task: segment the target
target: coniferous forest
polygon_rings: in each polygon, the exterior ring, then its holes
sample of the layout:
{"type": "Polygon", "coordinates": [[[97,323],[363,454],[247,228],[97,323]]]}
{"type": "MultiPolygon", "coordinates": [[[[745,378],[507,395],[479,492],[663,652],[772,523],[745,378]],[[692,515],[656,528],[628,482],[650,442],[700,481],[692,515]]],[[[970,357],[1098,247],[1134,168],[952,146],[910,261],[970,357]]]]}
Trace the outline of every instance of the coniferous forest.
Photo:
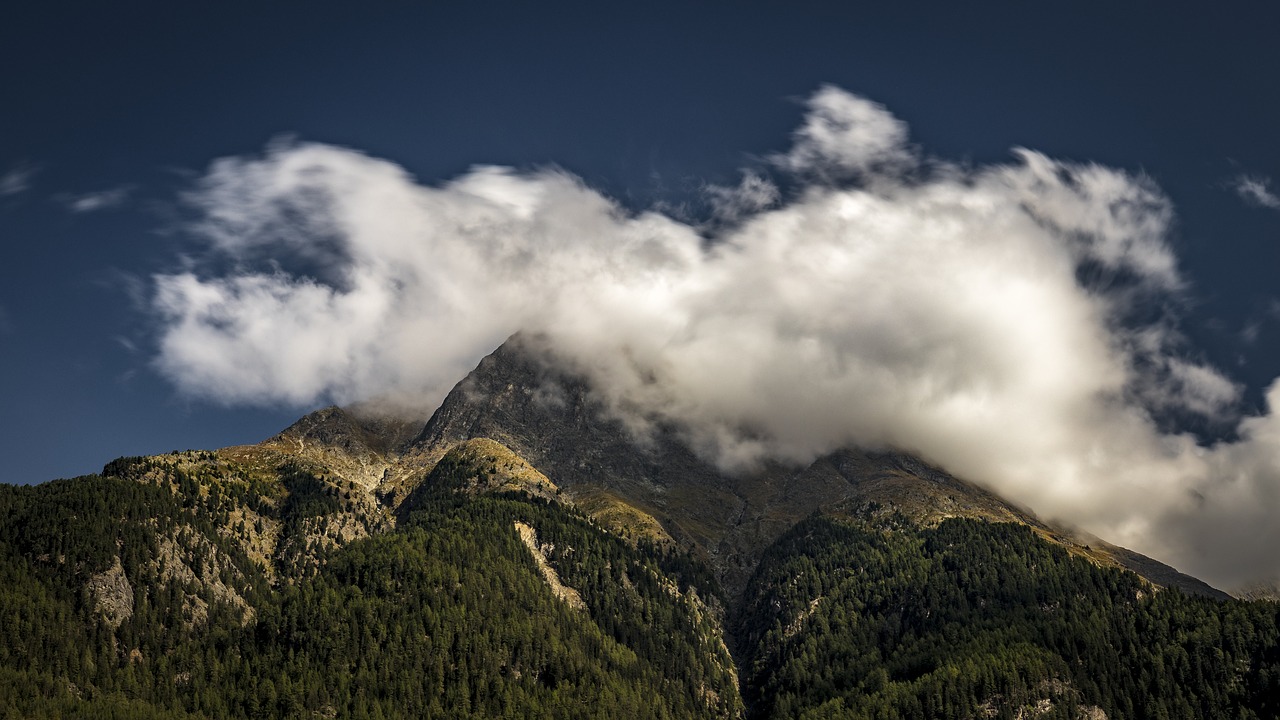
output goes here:
{"type": "Polygon", "coordinates": [[[755,716],[826,718],[1002,718],[1030,716],[1049,718],[1107,717],[1112,718],[1274,718],[1280,714],[1280,604],[1265,602],[1222,601],[1186,595],[1175,589],[1156,590],[1131,572],[1098,567],[1040,539],[1026,526],[954,519],[928,529],[914,528],[895,518],[859,523],[814,516],[793,529],[770,550],[750,586],[738,624],[750,660],[745,685],[755,716]]]}
{"type": "MultiPolygon", "coordinates": [[[[36,486],[0,488],[3,645],[0,649],[0,713],[7,717],[484,717],[694,717],[731,715],[740,709],[730,661],[711,609],[694,588],[710,584],[694,563],[670,550],[630,545],[563,506],[521,497],[427,494],[396,531],[354,541],[326,556],[321,570],[273,585],[212,521],[229,501],[220,494],[185,493],[126,479],[94,476],[36,486]],[[134,587],[132,613],[114,629],[84,588],[85,579],[109,571],[116,559],[134,587]],[[552,595],[513,526],[518,521],[534,526],[566,585],[579,589],[586,608],[571,607],[552,595]],[[197,578],[166,572],[165,563],[192,561],[197,578]],[[217,587],[233,588],[248,608],[219,595],[217,587]],[[218,574],[218,583],[204,582],[203,574],[218,574]]],[[[319,493],[333,503],[312,499],[279,503],[280,512],[306,515],[337,507],[333,496],[319,493]]]]}
{"type": "Polygon", "coordinates": [[[706,556],[674,544],[624,537],[564,502],[517,490],[466,492],[469,475],[497,472],[446,458],[397,509],[365,505],[357,488],[316,468],[288,461],[271,467],[240,465],[210,452],[116,460],[99,475],[0,490],[0,717],[9,718],[620,718],[1272,718],[1280,716],[1280,604],[1194,597],[1152,585],[1131,572],[1100,566],[1047,542],[1026,526],[955,518],[925,526],[883,511],[815,513],[771,543],[741,597],[725,595],[706,556]],[[537,532],[522,540],[521,525],[537,532]]]}

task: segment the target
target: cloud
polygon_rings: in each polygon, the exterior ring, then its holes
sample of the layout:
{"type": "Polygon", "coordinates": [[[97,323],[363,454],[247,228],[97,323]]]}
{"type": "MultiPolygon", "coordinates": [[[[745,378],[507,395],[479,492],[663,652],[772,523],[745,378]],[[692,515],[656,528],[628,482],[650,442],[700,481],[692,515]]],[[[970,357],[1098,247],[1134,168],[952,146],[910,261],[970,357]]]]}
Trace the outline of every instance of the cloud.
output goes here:
{"type": "Polygon", "coordinates": [[[1255,345],[1261,333],[1261,321],[1254,320],[1247,323],[1240,332],[1240,337],[1242,342],[1247,345],[1255,345]]]}
{"type": "Polygon", "coordinates": [[[719,220],[733,222],[777,204],[781,198],[781,193],[776,184],[758,174],[751,172],[744,172],[741,182],[735,187],[709,185],[705,187],[705,192],[711,203],[713,215],[719,220]]]}
{"type": "Polygon", "coordinates": [[[15,195],[23,192],[29,189],[31,179],[36,172],[36,168],[25,164],[21,164],[13,167],[8,171],[0,176],[0,197],[15,195]]]}
{"type": "Polygon", "coordinates": [[[1240,175],[1230,184],[1239,196],[1252,205],[1276,210],[1280,210],[1280,197],[1271,190],[1269,178],[1253,175],[1240,175]]]}
{"type": "Polygon", "coordinates": [[[793,135],[794,144],[790,151],[774,158],[777,164],[793,172],[832,178],[891,172],[914,164],[913,154],[906,145],[907,125],[895,117],[881,105],[827,84],[805,102],[809,111],[803,124],[793,135]]]}
{"type": "Polygon", "coordinates": [[[115,188],[76,195],[64,195],[59,198],[71,212],[79,214],[93,212],[118,207],[126,202],[133,189],[130,185],[115,188]]]}
{"type": "Polygon", "coordinates": [[[1280,427],[1271,414],[1244,419],[1238,441],[1203,449],[1189,436],[1161,431],[1158,416],[1171,412],[1233,421],[1240,389],[1217,371],[1187,357],[1173,317],[1137,323],[1152,308],[1175,306],[1187,289],[1166,239],[1174,209],[1150,179],[1096,165],[1063,162],[1020,148],[1008,163],[969,169],[917,155],[901,122],[867,100],[827,86],[810,98],[808,116],[778,165],[800,184],[786,199],[762,176],[724,194],[735,221],[711,232],[657,211],[631,212],[564,171],[478,167],[447,183],[424,186],[394,163],[325,144],[275,144],[261,156],[218,159],[186,197],[204,253],[155,278],[152,309],[160,320],[158,368],[187,394],[229,403],[351,402],[386,395],[430,408],[483,356],[517,330],[543,338],[549,352],[589,376],[606,407],[640,433],[657,421],[677,426],[697,451],[728,469],[745,472],[764,458],[801,463],[845,445],[907,449],[1035,509],[1222,583],[1279,572],[1280,524],[1266,512],[1280,487],[1280,427]]]}

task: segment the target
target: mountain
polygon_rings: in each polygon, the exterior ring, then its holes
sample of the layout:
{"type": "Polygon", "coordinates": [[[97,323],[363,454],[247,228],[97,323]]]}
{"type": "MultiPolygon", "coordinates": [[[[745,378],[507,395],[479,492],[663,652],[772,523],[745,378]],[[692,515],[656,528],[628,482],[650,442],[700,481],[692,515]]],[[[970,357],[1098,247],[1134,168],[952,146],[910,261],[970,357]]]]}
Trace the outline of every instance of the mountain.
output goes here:
{"type": "Polygon", "coordinates": [[[910,516],[917,523],[929,525],[954,516],[1028,525],[1046,539],[1103,564],[1130,569],[1162,586],[1175,586],[1187,592],[1224,598],[1228,595],[1156,561],[1092,538],[1077,540],[1077,533],[1045,524],[1027,510],[1019,508],[972,483],[956,478],[907,454],[844,449],[799,468],[770,464],[748,475],[728,476],[692,452],[671,428],[663,428],[653,436],[637,442],[618,419],[611,419],[583,379],[562,370],[537,347],[517,335],[489,356],[452,391],[419,434],[403,448],[409,465],[426,466],[453,444],[478,436],[500,441],[552,477],[572,498],[606,493],[657,519],[676,540],[705,554],[729,592],[740,592],[764,547],[818,508],[854,511],[872,504],[910,516]]]}
{"type": "Polygon", "coordinates": [[[1044,522],[1029,511],[904,453],[847,448],[800,467],[767,465],[745,474],[727,475],[689,450],[672,427],[638,440],[604,410],[587,383],[518,335],[482,361],[425,422],[386,417],[373,406],[322,409],[257,445],[114,460],[98,475],[0,491],[0,717],[690,717],[1009,718],[1272,717],[1280,716],[1280,604],[1237,600],[1152,559],[1044,522]]]}

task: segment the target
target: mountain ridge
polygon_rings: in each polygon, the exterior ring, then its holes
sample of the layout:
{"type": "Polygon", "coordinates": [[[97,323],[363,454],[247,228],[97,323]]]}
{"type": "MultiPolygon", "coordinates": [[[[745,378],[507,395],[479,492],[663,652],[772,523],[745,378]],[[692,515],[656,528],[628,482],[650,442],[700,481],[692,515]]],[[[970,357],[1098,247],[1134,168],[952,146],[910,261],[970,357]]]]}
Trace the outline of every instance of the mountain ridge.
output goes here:
{"type": "MultiPolygon", "coordinates": [[[[1152,558],[1045,521],[976,484],[955,477],[911,455],[892,451],[837,450],[799,468],[769,463],[750,473],[727,475],[689,449],[674,429],[660,427],[641,442],[592,395],[587,381],[559,367],[536,345],[517,334],[486,357],[448,394],[438,409],[414,433],[411,421],[361,419],[352,412],[332,407],[310,414],[263,444],[279,449],[290,440],[353,449],[357,461],[344,464],[367,479],[380,472],[382,476],[369,485],[394,508],[454,445],[482,437],[498,442],[554,480],[568,500],[605,497],[657,522],[666,535],[707,555],[729,588],[740,589],[751,571],[758,551],[808,514],[820,508],[843,507],[853,511],[872,502],[902,512],[919,523],[932,524],[953,516],[1026,524],[1050,541],[1094,562],[1132,570],[1154,583],[1221,599],[1229,595],[1152,558]],[[392,432],[378,436],[372,429],[378,421],[392,432]]],[[[325,460],[324,450],[311,451],[312,458],[325,460]]]]}
{"type": "Polygon", "coordinates": [[[1039,717],[1069,720],[1170,716],[1273,718],[1280,693],[1280,604],[1238,601],[1147,557],[1066,530],[907,453],[846,448],[799,467],[766,464],[752,473],[725,474],[690,451],[668,427],[639,442],[595,400],[585,382],[516,342],[486,357],[425,422],[390,418],[363,409],[321,408],[259,444],[111,461],[100,474],[28,487],[0,487],[0,623],[11,623],[0,642],[0,718],[98,715],[105,717],[607,717],[824,718],[1039,717]]]}

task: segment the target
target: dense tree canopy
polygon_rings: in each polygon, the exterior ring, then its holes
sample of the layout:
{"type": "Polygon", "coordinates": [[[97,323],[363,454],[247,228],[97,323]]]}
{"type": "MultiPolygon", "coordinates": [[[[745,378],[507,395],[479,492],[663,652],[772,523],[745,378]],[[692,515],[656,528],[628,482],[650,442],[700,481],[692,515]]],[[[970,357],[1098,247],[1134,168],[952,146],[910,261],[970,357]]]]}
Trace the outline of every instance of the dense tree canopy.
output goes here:
{"type": "MultiPolygon", "coordinates": [[[[445,490],[424,496],[399,530],[356,541],[329,553],[314,574],[283,560],[277,573],[298,569],[298,577],[272,585],[226,534],[227,526],[213,522],[230,494],[120,479],[93,476],[32,487],[0,487],[0,698],[0,712],[16,717],[173,717],[186,713],[200,717],[596,717],[729,717],[742,709],[719,623],[719,600],[694,561],[669,549],[628,545],[566,507],[516,495],[468,497],[445,490]],[[109,569],[118,557],[135,593],[132,615],[113,630],[103,619],[85,585],[88,578],[109,569]],[[574,609],[552,594],[514,528],[517,520],[537,528],[542,546],[566,583],[580,592],[587,609],[574,609]],[[253,609],[249,618],[201,578],[165,572],[167,538],[179,544],[180,557],[241,591],[253,609]],[[198,562],[213,547],[226,564],[198,562]]],[[[339,508],[321,480],[288,466],[280,472],[288,495],[275,505],[282,533],[306,518],[339,508]]],[[[267,511],[270,497],[253,499],[267,511]]]]}
{"type": "Polygon", "coordinates": [[[742,598],[723,597],[706,562],[696,555],[607,532],[589,517],[561,502],[518,492],[465,493],[474,466],[443,462],[397,511],[366,503],[359,489],[316,468],[286,461],[271,467],[237,465],[212,454],[189,453],[171,457],[121,459],[96,475],[28,487],[0,486],[0,718],[234,718],[244,717],[639,718],[1013,718],[1029,708],[1043,718],[1260,718],[1280,717],[1280,605],[1267,602],[1217,601],[1156,588],[1132,573],[1098,566],[1046,542],[1025,526],[954,519],[923,528],[893,514],[813,515],[768,548],[742,598]],[[579,606],[558,598],[537,564],[540,558],[582,599],[579,606]],[[520,537],[518,523],[536,529],[536,540],[520,537]]]}
{"type": "Polygon", "coordinates": [[[1098,567],[1038,538],[1027,526],[954,519],[929,529],[914,528],[899,520],[853,521],[815,516],[797,526],[770,549],[753,579],[736,623],[743,640],[746,693],[758,717],[871,718],[923,718],[1014,717],[1019,707],[1037,706],[1038,718],[1078,718],[1082,708],[1101,708],[1109,718],[1271,718],[1280,713],[1278,605],[1212,600],[1154,588],[1132,573],[1098,567]]]}

